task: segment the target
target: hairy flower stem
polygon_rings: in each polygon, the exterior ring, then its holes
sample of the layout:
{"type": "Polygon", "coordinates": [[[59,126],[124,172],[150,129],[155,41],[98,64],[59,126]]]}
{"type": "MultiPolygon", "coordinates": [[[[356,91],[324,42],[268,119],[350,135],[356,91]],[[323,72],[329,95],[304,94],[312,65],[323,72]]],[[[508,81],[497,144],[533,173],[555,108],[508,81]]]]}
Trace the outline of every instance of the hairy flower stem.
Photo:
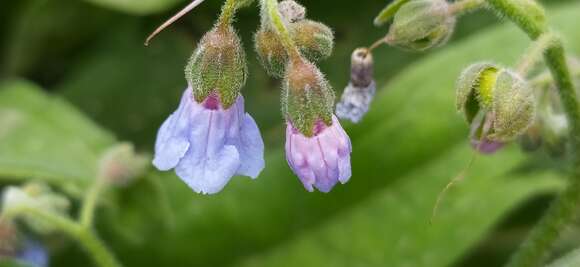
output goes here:
{"type": "Polygon", "coordinates": [[[474,11],[484,6],[485,2],[485,0],[460,0],[462,1],[457,1],[450,5],[450,12],[455,15],[458,16],[474,11]]]}
{"type": "Polygon", "coordinates": [[[276,31],[289,56],[291,60],[300,60],[301,58],[300,52],[292,39],[278,9],[278,4],[277,0],[261,0],[261,4],[264,9],[266,14],[261,15],[267,15],[271,24],[276,31]]]}
{"type": "Polygon", "coordinates": [[[105,178],[96,178],[94,184],[90,188],[84,198],[80,213],[80,222],[82,226],[87,228],[91,228],[94,220],[94,216],[98,201],[102,191],[105,187],[105,178]]]}
{"type": "Polygon", "coordinates": [[[226,0],[222,8],[222,11],[218,20],[218,25],[221,27],[226,27],[232,23],[237,7],[237,0],[226,0]]]}
{"type": "MultiPolygon", "coordinates": [[[[555,37],[546,49],[544,55],[545,60],[553,76],[568,119],[571,125],[570,139],[572,143],[573,159],[573,168],[570,183],[565,190],[552,205],[521,247],[513,256],[507,266],[512,267],[524,267],[540,266],[549,254],[551,249],[565,227],[576,218],[580,202],[580,158],[578,154],[580,150],[580,112],[577,97],[565,56],[565,52],[560,38],[555,37]]],[[[528,35],[532,40],[536,40],[544,34],[549,33],[548,28],[545,24],[543,18],[531,15],[525,8],[519,5],[520,1],[506,0],[487,0],[488,4],[499,14],[510,19],[528,35]]]]}
{"type": "Polygon", "coordinates": [[[79,242],[83,247],[91,256],[96,264],[101,267],[121,267],[122,265],[118,262],[114,256],[90,228],[88,228],[66,217],[44,211],[40,209],[31,207],[23,207],[11,211],[10,214],[5,214],[8,218],[22,216],[24,215],[37,217],[40,220],[49,224],[56,229],[68,235],[79,242]]]}
{"type": "Polygon", "coordinates": [[[517,71],[524,77],[526,77],[536,64],[540,62],[543,57],[546,50],[551,47],[553,42],[558,41],[556,36],[552,32],[548,32],[543,34],[537,39],[533,43],[524,54],[517,66],[517,71]]]}

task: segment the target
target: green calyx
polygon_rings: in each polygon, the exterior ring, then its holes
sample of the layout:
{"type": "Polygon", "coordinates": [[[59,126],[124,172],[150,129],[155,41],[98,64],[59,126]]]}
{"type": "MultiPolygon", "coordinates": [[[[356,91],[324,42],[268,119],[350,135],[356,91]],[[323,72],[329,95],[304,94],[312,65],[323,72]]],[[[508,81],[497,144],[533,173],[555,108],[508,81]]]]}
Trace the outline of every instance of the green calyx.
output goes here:
{"type": "Polygon", "coordinates": [[[455,16],[450,12],[449,3],[443,0],[417,0],[410,1],[402,5],[395,15],[386,40],[390,44],[408,50],[421,51],[440,46],[447,42],[453,32],[455,26],[456,20],[455,16]]]}
{"type": "MultiPolygon", "coordinates": [[[[288,24],[289,30],[292,39],[304,57],[310,61],[316,62],[329,57],[332,53],[334,42],[334,36],[331,29],[324,24],[308,20],[299,20],[288,24]]],[[[276,78],[280,78],[284,76],[289,59],[288,54],[277,33],[268,27],[262,26],[255,35],[255,45],[259,60],[269,75],[276,78]]]]}
{"type": "Polygon", "coordinates": [[[327,125],[332,125],[332,116],[335,97],[334,92],[328,82],[318,68],[313,64],[305,60],[297,60],[289,63],[283,84],[282,103],[282,111],[286,118],[291,121],[294,127],[304,135],[309,137],[314,134],[314,128],[316,123],[321,120],[327,125]]]}
{"type": "Polygon", "coordinates": [[[507,69],[496,66],[490,63],[479,63],[470,66],[462,73],[457,83],[457,110],[463,114],[467,122],[471,124],[478,113],[483,111],[491,117],[493,123],[487,138],[497,141],[509,141],[522,134],[533,123],[535,114],[535,101],[532,90],[525,80],[519,75],[507,69]]]}
{"type": "Polygon", "coordinates": [[[327,26],[321,23],[310,20],[301,20],[290,25],[290,33],[294,42],[295,42],[303,55],[309,60],[315,62],[328,58],[332,53],[334,45],[334,35],[331,29],[327,26]]]}
{"type": "Polygon", "coordinates": [[[264,68],[269,75],[276,78],[282,78],[284,75],[286,67],[288,63],[288,55],[284,46],[279,39],[277,33],[270,29],[266,29],[263,26],[255,35],[255,48],[258,55],[258,58],[264,68]]]}
{"type": "Polygon", "coordinates": [[[203,102],[213,91],[220,96],[221,105],[226,109],[235,103],[242,87],[245,84],[247,75],[247,65],[243,48],[240,39],[234,29],[229,26],[217,26],[203,36],[197,48],[186,66],[185,73],[187,81],[192,88],[195,99],[199,103],[203,102]]]}

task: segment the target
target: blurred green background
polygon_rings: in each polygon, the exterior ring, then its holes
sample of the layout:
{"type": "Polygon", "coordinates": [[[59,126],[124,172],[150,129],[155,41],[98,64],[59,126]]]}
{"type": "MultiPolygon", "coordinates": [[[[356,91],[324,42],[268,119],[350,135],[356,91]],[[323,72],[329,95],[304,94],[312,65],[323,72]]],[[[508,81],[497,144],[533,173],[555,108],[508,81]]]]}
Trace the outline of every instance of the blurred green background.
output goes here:
{"type": "MultiPolygon", "coordinates": [[[[252,41],[259,22],[256,4],[239,12],[236,24],[247,50],[250,75],[244,90],[247,111],[257,120],[266,143],[266,169],[256,181],[235,177],[222,193],[214,196],[196,195],[172,173],[150,172],[131,186],[108,192],[98,214],[97,230],[125,266],[498,266],[506,261],[564,183],[559,168],[564,159],[553,161],[541,153],[524,155],[514,144],[494,156],[478,158],[467,179],[449,192],[433,225],[428,223],[436,195],[450,179],[464,168],[471,154],[467,141],[467,127],[454,110],[454,82],[461,70],[474,61],[495,60],[504,65],[514,64],[529,43],[526,36],[509,23],[499,23],[491,12],[481,11],[461,18],[451,43],[427,54],[408,53],[384,46],[375,53],[375,75],[380,88],[369,114],[360,125],[343,124],[353,141],[353,178],[328,194],[306,192],[287,166],[283,153],[284,125],[279,110],[279,81],[267,77],[256,59],[252,41]]],[[[176,107],[186,83],[182,70],[198,39],[214,24],[222,1],[209,0],[158,36],[148,48],[142,45],[148,33],[188,2],[180,0],[21,0],[0,2],[0,181],[4,186],[36,178],[48,182],[77,203],[96,173],[97,162],[103,151],[120,140],[134,143],[143,153],[151,153],[157,128],[176,107]]],[[[354,48],[368,45],[385,34],[388,28],[374,28],[371,20],[389,1],[303,0],[309,18],[326,23],[335,30],[336,44],[333,56],[319,65],[339,94],[348,81],[350,54],[354,48]]],[[[551,23],[562,32],[571,51],[580,52],[580,33],[577,29],[580,2],[571,0],[545,0],[551,23]]],[[[89,266],[93,263],[73,241],[57,234],[41,237],[52,253],[51,266],[89,266]]],[[[556,256],[580,244],[580,233],[572,226],[558,245],[556,256]]]]}

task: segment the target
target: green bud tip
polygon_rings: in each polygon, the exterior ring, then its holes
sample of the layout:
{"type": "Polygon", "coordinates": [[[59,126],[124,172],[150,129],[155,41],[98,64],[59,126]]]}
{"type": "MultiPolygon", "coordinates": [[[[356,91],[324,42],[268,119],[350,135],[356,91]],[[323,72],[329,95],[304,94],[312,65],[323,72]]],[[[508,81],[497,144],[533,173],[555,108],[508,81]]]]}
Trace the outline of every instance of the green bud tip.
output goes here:
{"type": "Polygon", "coordinates": [[[234,104],[242,88],[246,81],[247,73],[247,65],[245,57],[245,53],[242,47],[240,38],[231,25],[225,27],[217,26],[203,36],[197,48],[186,66],[185,73],[186,78],[193,91],[195,100],[199,103],[203,102],[210,94],[215,93],[219,96],[222,106],[227,109],[234,104]]]}
{"type": "Polygon", "coordinates": [[[309,60],[315,62],[329,57],[332,53],[334,45],[334,35],[331,29],[327,26],[321,23],[309,20],[303,20],[298,22],[297,22],[290,25],[290,33],[293,40],[299,48],[301,53],[309,60]]]}
{"type": "Polygon", "coordinates": [[[470,66],[462,73],[457,83],[457,110],[464,114],[466,120],[470,125],[478,113],[483,112],[492,120],[492,125],[487,138],[493,141],[510,141],[525,132],[528,127],[533,124],[535,115],[535,101],[531,87],[528,84],[520,75],[508,69],[503,68],[490,63],[479,63],[470,66]]]}
{"type": "Polygon", "coordinates": [[[326,125],[332,125],[332,115],[335,97],[334,92],[328,82],[318,68],[312,63],[304,59],[293,60],[289,63],[283,84],[282,105],[283,113],[286,117],[286,119],[292,122],[293,126],[306,136],[313,136],[315,124],[319,121],[323,121],[326,125]]]}
{"type": "Polygon", "coordinates": [[[385,38],[385,42],[404,49],[416,51],[424,51],[428,49],[440,46],[446,43],[453,33],[456,21],[455,17],[451,12],[449,3],[444,0],[416,0],[405,3],[396,13],[388,34],[385,38]]]}

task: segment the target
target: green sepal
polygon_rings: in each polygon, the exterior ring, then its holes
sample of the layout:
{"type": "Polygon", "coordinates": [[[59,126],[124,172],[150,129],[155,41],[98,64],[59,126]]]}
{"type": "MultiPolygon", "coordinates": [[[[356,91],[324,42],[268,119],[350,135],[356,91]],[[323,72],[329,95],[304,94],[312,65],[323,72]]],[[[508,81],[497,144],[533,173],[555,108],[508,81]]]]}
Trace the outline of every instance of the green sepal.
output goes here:
{"type": "Polygon", "coordinates": [[[282,105],[282,111],[286,118],[291,121],[292,125],[305,136],[312,136],[314,133],[314,126],[320,119],[327,125],[331,125],[334,106],[335,95],[333,89],[320,71],[314,64],[305,61],[297,63],[290,62],[283,82],[282,105]]]}
{"type": "Polygon", "coordinates": [[[225,27],[216,27],[206,34],[201,41],[186,67],[185,72],[186,78],[193,90],[194,97],[197,102],[201,103],[213,92],[218,93],[222,106],[226,109],[235,103],[246,80],[247,76],[247,65],[245,57],[245,53],[242,47],[240,38],[231,26],[225,27]]]}

